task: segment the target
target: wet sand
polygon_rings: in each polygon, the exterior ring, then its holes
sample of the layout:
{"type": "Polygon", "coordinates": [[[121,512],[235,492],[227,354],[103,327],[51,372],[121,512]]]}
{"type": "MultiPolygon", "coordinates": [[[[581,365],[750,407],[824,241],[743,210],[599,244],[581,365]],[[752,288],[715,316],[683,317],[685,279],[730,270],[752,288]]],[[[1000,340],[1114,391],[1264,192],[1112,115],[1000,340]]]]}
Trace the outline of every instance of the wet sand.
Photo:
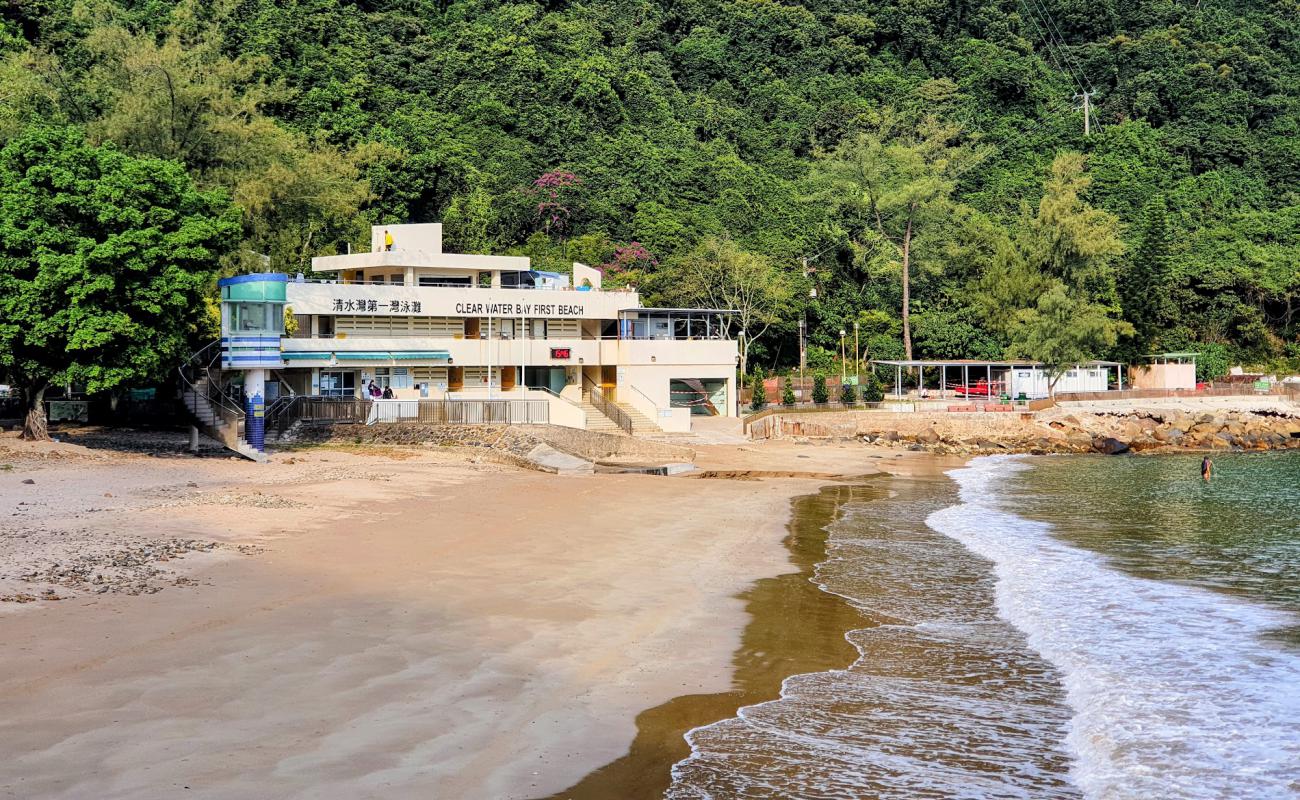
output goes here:
{"type": "MultiPolygon", "coordinates": [[[[23,562],[28,547],[57,549],[74,523],[83,536],[191,537],[259,551],[196,561],[175,571],[193,581],[150,594],[73,592],[69,599],[0,609],[0,638],[5,644],[0,681],[0,797],[398,797],[531,797],[551,794],[625,755],[638,736],[636,716],[682,695],[727,695],[733,688],[733,659],[747,621],[745,591],[755,579],[791,571],[790,554],[782,545],[791,497],[817,491],[825,476],[746,480],[607,475],[560,477],[477,463],[453,454],[358,454],[320,451],[264,467],[220,461],[147,459],[16,464],[0,478],[4,513],[24,504],[24,532],[40,526],[39,543],[6,530],[0,567],[23,562]]],[[[845,475],[869,474],[877,460],[861,447],[780,445],[769,448],[702,447],[701,462],[711,467],[845,475]]]]}
{"type": "MultiPolygon", "coordinates": [[[[846,631],[863,626],[863,615],[843,598],[823,590],[814,580],[815,567],[827,558],[828,527],[838,519],[845,506],[883,498],[891,492],[890,476],[921,478],[944,484],[943,471],[960,465],[960,458],[876,458],[872,459],[883,471],[845,484],[832,485],[793,499],[785,542],[794,570],[759,580],[741,594],[748,618],[739,646],[732,655],[734,674],[731,688],[724,692],[683,694],[637,715],[637,735],[627,754],[589,774],[576,784],[550,796],[547,800],[596,800],[613,797],[638,800],[662,797],[671,782],[671,767],[691,753],[684,735],[690,730],[734,715],[738,708],[778,698],[783,681],[791,675],[844,668],[860,655],[845,637],[846,631]]],[[[782,455],[801,450],[787,443],[784,448],[770,448],[752,462],[770,468],[783,463],[782,455]]],[[[707,464],[712,456],[700,459],[707,464]]]]}

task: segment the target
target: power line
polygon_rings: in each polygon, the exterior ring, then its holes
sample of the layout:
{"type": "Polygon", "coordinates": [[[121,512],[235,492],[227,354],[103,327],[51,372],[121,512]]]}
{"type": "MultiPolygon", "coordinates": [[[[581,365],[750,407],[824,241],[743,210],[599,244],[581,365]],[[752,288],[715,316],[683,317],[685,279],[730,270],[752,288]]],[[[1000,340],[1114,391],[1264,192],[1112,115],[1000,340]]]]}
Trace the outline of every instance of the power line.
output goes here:
{"type": "Polygon", "coordinates": [[[1074,65],[1090,93],[1096,93],[1086,73],[1079,63],[1071,54],[1062,31],[1047,7],[1046,0],[1029,0],[1039,7],[1048,25],[1050,30],[1054,35],[1059,48],[1064,51],[1066,58],[1074,65]]]}
{"type": "Polygon", "coordinates": [[[1079,91],[1073,99],[1082,99],[1081,108],[1084,114],[1084,136],[1090,135],[1093,118],[1091,101],[1095,91],[1084,70],[1070,54],[1059,27],[1055,22],[1045,4],[1045,0],[1018,0],[1022,9],[1027,13],[1026,19],[1034,29],[1047,52],[1048,56],[1060,72],[1067,73],[1079,91]]]}
{"type": "Polygon", "coordinates": [[[1082,77],[1076,72],[1069,59],[1068,52],[1057,41],[1053,36],[1046,20],[1036,6],[1031,7],[1026,0],[1018,0],[1022,9],[1027,13],[1026,19],[1033,27],[1041,43],[1047,51],[1048,55],[1059,71],[1068,75],[1081,91],[1087,91],[1086,76],[1082,77]]]}

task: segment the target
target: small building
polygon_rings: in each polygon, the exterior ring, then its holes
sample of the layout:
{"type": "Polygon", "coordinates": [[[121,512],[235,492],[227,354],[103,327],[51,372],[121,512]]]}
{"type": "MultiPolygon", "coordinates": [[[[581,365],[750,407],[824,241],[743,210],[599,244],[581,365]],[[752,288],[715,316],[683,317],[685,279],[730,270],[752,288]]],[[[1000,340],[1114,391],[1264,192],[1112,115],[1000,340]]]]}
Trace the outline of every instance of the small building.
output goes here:
{"type": "Polygon", "coordinates": [[[1149,364],[1135,365],[1130,369],[1130,382],[1133,388],[1156,390],[1196,390],[1196,357],[1201,354],[1194,352],[1171,352],[1145,355],[1143,357],[1151,360],[1149,364]]]}

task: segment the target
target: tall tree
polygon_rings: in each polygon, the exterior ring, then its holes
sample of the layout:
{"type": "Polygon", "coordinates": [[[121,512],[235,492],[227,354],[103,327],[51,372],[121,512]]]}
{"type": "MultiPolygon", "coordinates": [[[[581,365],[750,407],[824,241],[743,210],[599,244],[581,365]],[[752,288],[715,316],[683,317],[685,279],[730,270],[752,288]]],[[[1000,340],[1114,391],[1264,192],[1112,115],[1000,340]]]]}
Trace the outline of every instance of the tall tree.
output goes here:
{"type": "Polygon", "coordinates": [[[1041,362],[1048,374],[1049,394],[1053,394],[1060,377],[1073,366],[1093,359],[1118,342],[1120,336],[1132,335],[1133,327],[1129,322],[1112,318],[1103,306],[1084,299],[1076,292],[1070,292],[1063,283],[1054,280],[1049,289],[1039,297],[1034,307],[1020,311],[1013,332],[1009,356],[1026,357],[1041,362]]]}
{"type": "Polygon", "coordinates": [[[1174,308],[1172,283],[1175,279],[1172,267],[1174,242],[1165,199],[1159,195],[1147,203],[1142,212],[1138,243],[1129,261],[1122,283],[1123,304],[1126,318],[1133,323],[1135,330],[1134,343],[1139,350],[1145,351],[1151,347],[1160,330],[1171,322],[1174,308]]]}
{"type": "Polygon", "coordinates": [[[126,155],[113,146],[87,145],[79,128],[29,129],[0,149],[0,369],[9,373],[24,390],[28,406],[23,436],[34,440],[48,437],[43,399],[50,384],[79,383],[92,393],[137,381],[157,379],[180,359],[203,312],[221,257],[236,245],[240,230],[239,212],[221,192],[202,193],[195,189],[181,164],[126,155]]]}
{"type": "Polygon", "coordinates": [[[741,342],[741,373],[746,374],[749,352],[754,343],[762,338],[772,326],[793,313],[792,303],[795,293],[795,279],[765,256],[743,250],[731,239],[709,239],[687,254],[666,265],[655,278],[665,287],[662,294],[684,305],[736,311],[734,321],[729,318],[728,324],[744,332],[741,342]]]}
{"type": "Polygon", "coordinates": [[[923,227],[951,214],[957,174],[976,153],[960,142],[960,128],[928,117],[914,129],[889,116],[886,123],[872,131],[861,133],[844,141],[817,164],[817,177],[825,187],[822,195],[855,222],[854,239],[867,258],[883,258],[898,265],[900,275],[902,335],[905,359],[912,359],[911,304],[911,283],[915,242],[923,227]]]}

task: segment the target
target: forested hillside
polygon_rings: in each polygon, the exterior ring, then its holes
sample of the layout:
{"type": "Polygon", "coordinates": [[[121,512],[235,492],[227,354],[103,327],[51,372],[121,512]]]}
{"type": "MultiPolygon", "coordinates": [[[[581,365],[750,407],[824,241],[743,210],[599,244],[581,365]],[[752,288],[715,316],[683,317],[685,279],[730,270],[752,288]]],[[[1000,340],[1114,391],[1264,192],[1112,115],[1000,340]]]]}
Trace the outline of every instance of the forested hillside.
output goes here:
{"type": "Polygon", "coordinates": [[[495,3],[482,0],[76,0],[4,0],[0,5],[0,145],[35,126],[75,125],[90,142],[181,162],[202,189],[224,188],[244,213],[244,247],[225,269],[252,267],[267,253],[274,269],[301,270],[309,257],[365,241],[370,222],[444,222],[447,246],[464,252],[525,252],[547,269],[576,260],[605,267],[607,280],[638,285],[653,302],[684,304],[701,299],[701,273],[762,286],[750,360],[768,369],[797,363],[797,323],[805,312],[817,364],[838,353],[839,331],[858,324],[871,356],[1112,356],[1190,347],[1253,363],[1300,368],[1300,5],[1296,0],[787,0],[593,0],[583,3],[495,3]],[[1093,92],[1089,136],[1075,95],[1093,92]]]}

